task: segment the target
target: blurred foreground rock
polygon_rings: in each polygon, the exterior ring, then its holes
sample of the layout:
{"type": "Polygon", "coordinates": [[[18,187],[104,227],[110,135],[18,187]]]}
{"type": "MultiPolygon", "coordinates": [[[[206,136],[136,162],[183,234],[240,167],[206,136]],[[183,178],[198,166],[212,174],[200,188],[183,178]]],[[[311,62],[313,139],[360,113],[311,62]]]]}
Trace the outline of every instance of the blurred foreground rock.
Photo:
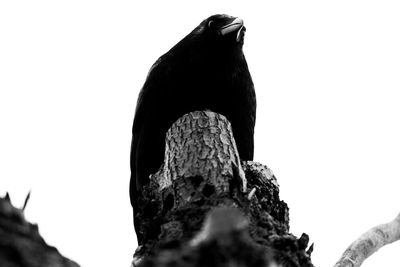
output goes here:
{"type": "Polygon", "coordinates": [[[27,222],[24,217],[23,210],[16,208],[12,205],[8,194],[3,198],[0,197],[0,267],[78,267],[79,265],[72,261],[62,256],[55,247],[47,245],[43,238],[40,236],[37,225],[27,222]]]}

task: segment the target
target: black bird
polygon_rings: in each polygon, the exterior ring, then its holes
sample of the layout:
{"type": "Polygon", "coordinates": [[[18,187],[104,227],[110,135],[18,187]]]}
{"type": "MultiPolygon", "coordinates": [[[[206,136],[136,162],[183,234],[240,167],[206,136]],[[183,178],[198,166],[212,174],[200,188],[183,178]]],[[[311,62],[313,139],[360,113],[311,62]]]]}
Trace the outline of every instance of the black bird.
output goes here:
{"type": "Polygon", "coordinates": [[[164,143],[165,135],[170,126],[181,116],[191,111],[208,109],[226,116],[231,123],[240,158],[244,160],[252,160],[254,147],[254,131],[256,112],[256,98],[253,84],[242,49],[244,38],[245,28],[241,19],[225,15],[213,15],[200,23],[196,28],[153,64],[138,98],[133,126],[133,132],[130,163],[131,167],[130,194],[131,203],[135,211],[137,204],[137,197],[140,192],[141,187],[149,181],[149,175],[156,172],[163,162],[165,145],[164,143]]]}

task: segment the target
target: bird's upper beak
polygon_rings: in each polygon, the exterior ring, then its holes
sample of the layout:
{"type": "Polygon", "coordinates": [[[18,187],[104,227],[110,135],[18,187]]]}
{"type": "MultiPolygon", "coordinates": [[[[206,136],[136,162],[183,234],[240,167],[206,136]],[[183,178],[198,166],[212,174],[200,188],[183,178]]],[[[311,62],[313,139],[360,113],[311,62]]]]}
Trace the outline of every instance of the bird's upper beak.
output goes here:
{"type": "Polygon", "coordinates": [[[220,32],[220,34],[224,36],[224,35],[237,31],[237,36],[236,40],[239,41],[242,29],[244,28],[243,21],[242,19],[238,18],[232,18],[234,19],[227,24],[221,27],[220,32]]]}

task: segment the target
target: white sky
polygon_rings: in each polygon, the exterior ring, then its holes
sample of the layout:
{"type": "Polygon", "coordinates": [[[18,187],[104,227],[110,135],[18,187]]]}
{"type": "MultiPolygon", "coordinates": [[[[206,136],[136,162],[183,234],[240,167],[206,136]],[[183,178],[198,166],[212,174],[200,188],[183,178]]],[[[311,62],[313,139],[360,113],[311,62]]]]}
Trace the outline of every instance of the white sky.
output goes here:
{"type": "MultiPolygon", "coordinates": [[[[400,176],[400,92],[400,3],[396,1],[256,1],[246,4],[242,1],[0,1],[0,195],[9,190],[15,205],[20,206],[28,191],[33,190],[26,214],[28,220],[39,223],[40,231],[48,243],[55,246],[66,256],[85,266],[129,266],[135,243],[128,192],[131,128],[137,95],[152,63],[209,15],[221,12],[243,18],[247,29],[244,49],[256,88],[258,104],[255,160],[267,165],[275,172],[281,187],[281,197],[290,207],[291,229],[294,234],[308,233],[315,244],[313,263],[317,266],[333,266],[349,243],[369,228],[392,219],[400,212],[399,180],[400,176]]],[[[365,262],[365,267],[400,266],[400,241],[380,251],[365,262]]]]}

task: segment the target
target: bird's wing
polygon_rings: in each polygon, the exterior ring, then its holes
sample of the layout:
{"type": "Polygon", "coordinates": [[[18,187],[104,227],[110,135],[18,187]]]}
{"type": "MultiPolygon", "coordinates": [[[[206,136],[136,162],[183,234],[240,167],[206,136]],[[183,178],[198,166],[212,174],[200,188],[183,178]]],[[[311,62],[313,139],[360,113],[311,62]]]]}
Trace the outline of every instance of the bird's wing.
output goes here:
{"type": "Polygon", "coordinates": [[[145,121],[151,117],[151,113],[157,104],[157,101],[162,101],[164,92],[162,89],[166,82],[170,71],[170,69],[164,58],[166,56],[162,56],[152,66],[148,74],[144,85],[140,92],[137,102],[134,120],[132,130],[131,157],[130,161],[131,167],[130,193],[131,203],[134,206],[136,190],[137,169],[136,165],[137,159],[137,153],[139,141],[141,135],[142,127],[145,121]]]}
{"type": "Polygon", "coordinates": [[[146,113],[155,106],[151,102],[162,100],[161,97],[165,94],[165,90],[161,90],[167,86],[168,76],[170,75],[171,69],[168,63],[169,54],[165,54],[158,59],[151,67],[148,74],[144,85],[139,94],[136,106],[135,116],[132,129],[133,133],[140,131],[141,121],[146,118],[146,113]]]}

